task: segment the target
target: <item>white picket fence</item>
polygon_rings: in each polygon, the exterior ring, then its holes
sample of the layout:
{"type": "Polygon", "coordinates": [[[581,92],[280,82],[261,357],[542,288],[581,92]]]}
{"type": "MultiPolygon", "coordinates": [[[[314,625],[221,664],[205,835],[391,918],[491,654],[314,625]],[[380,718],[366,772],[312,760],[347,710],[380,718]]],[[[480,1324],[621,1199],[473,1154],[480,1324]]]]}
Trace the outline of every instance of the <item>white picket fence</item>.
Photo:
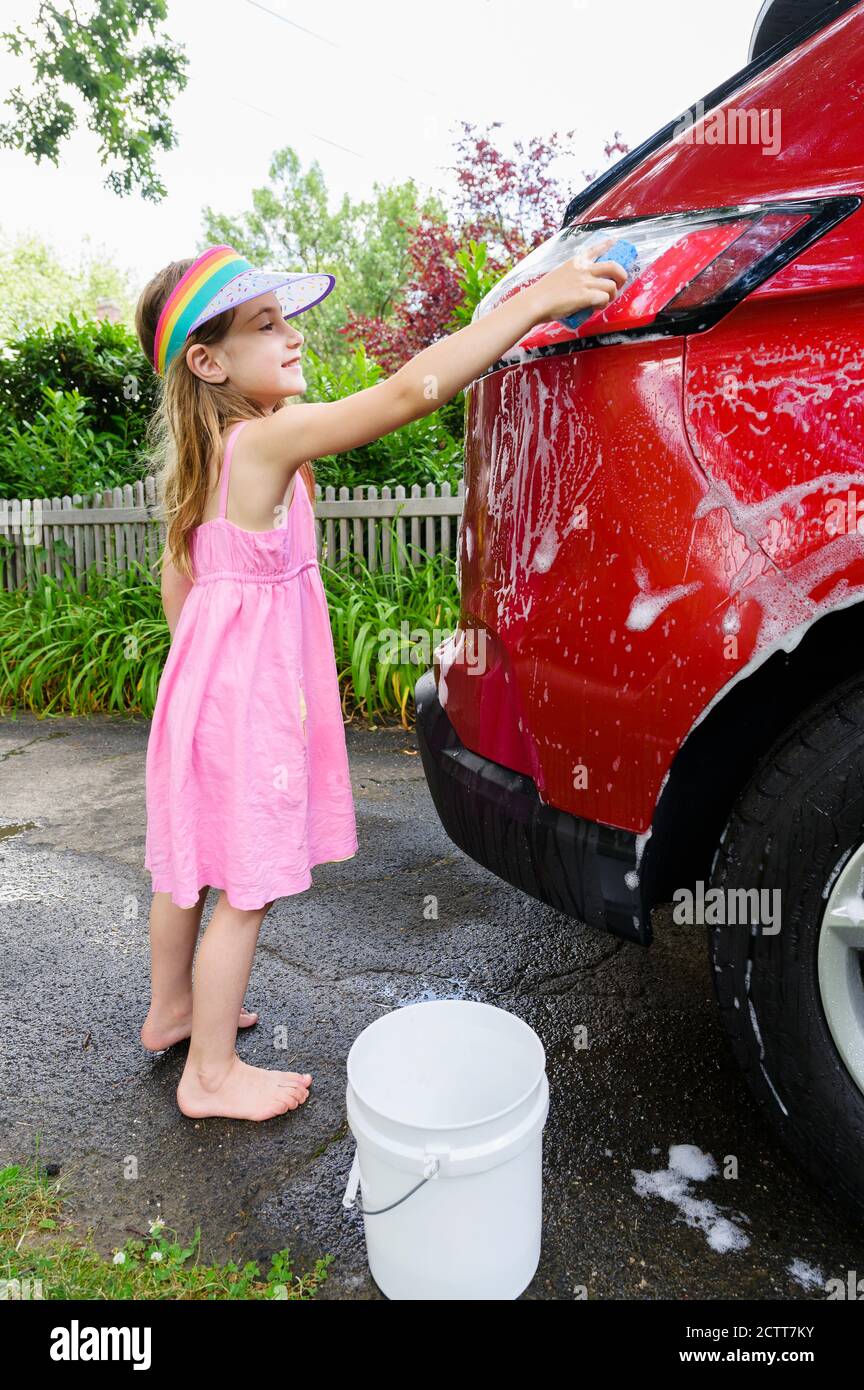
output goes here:
{"type": "MultiPolygon", "coordinates": [[[[149,567],[158,580],[157,561],[165,540],[165,524],[159,519],[154,478],[149,478],[85,498],[79,494],[49,499],[0,499],[0,587],[10,590],[34,587],[38,574],[48,574],[62,581],[64,559],[82,590],[87,590],[87,573],[127,569],[133,561],[149,567]]],[[[315,523],[319,562],[336,567],[359,556],[372,570],[402,568],[406,559],[418,565],[427,556],[443,554],[455,558],[458,530],[464,499],[464,479],[454,494],[449,483],[394,488],[365,485],[323,489],[316,483],[315,523]]]]}

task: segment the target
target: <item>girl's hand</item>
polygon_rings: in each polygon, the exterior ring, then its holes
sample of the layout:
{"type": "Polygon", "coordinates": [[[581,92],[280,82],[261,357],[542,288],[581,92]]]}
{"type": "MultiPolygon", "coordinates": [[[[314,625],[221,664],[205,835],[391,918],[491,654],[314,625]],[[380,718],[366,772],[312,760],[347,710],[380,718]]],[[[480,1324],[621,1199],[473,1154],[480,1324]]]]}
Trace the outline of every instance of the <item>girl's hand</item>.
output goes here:
{"type": "Polygon", "coordinates": [[[616,237],[612,236],[579,252],[526,288],[522,293],[531,297],[536,309],[536,323],[547,322],[572,314],[585,307],[604,308],[613,301],[627,280],[627,271],[616,262],[593,259],[615,243],[616,237]]]}

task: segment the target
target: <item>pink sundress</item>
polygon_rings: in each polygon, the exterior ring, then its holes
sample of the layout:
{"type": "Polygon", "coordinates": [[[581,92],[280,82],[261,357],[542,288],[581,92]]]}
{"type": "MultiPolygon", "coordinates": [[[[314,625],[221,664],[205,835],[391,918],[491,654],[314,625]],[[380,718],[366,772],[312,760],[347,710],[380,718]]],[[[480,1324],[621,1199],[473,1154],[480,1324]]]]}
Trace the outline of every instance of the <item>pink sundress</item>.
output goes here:
{"type": "Polygon", "coordinates": [[[263,532],[244,531],[226,518],[232,449],[243,420],[228,435],[221,474],[219,516],[197,526],[189,539],[195,581],[185,599],[161,676],[147,747],[145,867],[151,871],[153,892],[169,892],[176,906],[193,907],[204,884],[224,889],[231,907],[254,910],[279,897],[301,892],[312,886],[311,866],[353,858],[358,842],[329,611],[317,560],[314,512],[305,483],[297,473],[284,524],[263,532]]]}

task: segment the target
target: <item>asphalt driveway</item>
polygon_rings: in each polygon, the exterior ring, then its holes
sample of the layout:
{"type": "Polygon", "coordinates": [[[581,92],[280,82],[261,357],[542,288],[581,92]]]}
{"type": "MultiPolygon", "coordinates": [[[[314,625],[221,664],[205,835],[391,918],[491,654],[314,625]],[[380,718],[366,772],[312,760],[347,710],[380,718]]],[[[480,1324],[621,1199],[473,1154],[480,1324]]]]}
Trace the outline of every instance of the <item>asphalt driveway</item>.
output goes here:
{"type": "Polygon", "coordinates": [[[288,1244],[300,1269],[329,1250],[336,1257],[320,1298],[382,1298],[367,1269],[361,1217],[341,1205],[355,1146],[345,1118],[345,1058],[356,1035],[381,1013],[408,1002],[450,997],[482,1000],[515,1012],[537,1031],[546,1049],[551,1098],[544,1138],[544,1241],[540,1268],[524,1298],[611,1298],[824,1299],[824,1281],[864,1270],[864,1231],[833,1210],[781,1150],[756,1114],[719,1028],[702,930],[673,924],[667,909],[655,911],[656,942],[647,950],[582,926],[511,888],[463,856],[439,826],[411,732],[347,728],[360,846],[353,861],[314,868],[312,890],[277,902],[264,921],[246,1002],[261,1013],[257,1027],[238,1036],[238,1052],[249,1063],[310,1070],[315,1080],[306,1105],[264,1124],[183,1117],[174,1100],[186,1044],[153,1058],[137,1038],[149,1001],[149,874],[144,868],[144,762],[149,722],[122,718],[0,720],[0,1022],[3,1070],[0,1163],[32,1155],[38,1132],[43,1161],[57,1163],[75,1192],[69,1207],[108,1256],[156,1215],[188,1237],[202,1225],[202,1258],[269,1261],[271,1252],[288,1244]],[[289,1051],[273,1052],[273,1030],[288,1025],[289,1051]],[[429,893],[438,896],[438,920],[423,916],[429,893]],[[589,1046],[574,1045],[584,1024],[589,1046]]]}

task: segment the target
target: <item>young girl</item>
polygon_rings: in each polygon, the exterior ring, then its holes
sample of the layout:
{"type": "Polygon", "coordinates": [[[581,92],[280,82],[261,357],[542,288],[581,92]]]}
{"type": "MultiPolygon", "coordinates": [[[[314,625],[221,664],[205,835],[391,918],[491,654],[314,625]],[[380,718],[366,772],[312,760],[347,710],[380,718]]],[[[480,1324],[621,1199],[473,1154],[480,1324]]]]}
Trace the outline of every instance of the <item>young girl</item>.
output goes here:
{"type": "Polygon", "coordinates": [[[176,1098],[183,1114],[263,1120],[297,1107],[307,1098],[312,1074],[247,1066],[235,1052],[237,1027],[250,1027],[258,1016],[241,1008],[262,920],[276,898],[308,890],[313,865],[352,858],[358,845],[329,612],[317,561],[310,459],[355,449],[437,409],[497,360],[536,324],[613,300],[627,276],[617,263],[570,259],[471,324],[426,348],[388,379],[336,402],[296,404],[289,398],[303,394],[302,335],[292,320],[324,298],[336,283],[332,274],[262,273],[227,245],[163,268],[144,289],[136,310],[137,338],[164,384],[153,424],[159,498],[167,528],[162,578],[163,603],[172,641],[159,684],[147,750],[145,866],[152,872],[152,1004],[139,1036],[154,1052],[192,1035],[176,1098]],[[193,990],[192,965],[208,885],[220,892],[198,952],[193,990]]]}

